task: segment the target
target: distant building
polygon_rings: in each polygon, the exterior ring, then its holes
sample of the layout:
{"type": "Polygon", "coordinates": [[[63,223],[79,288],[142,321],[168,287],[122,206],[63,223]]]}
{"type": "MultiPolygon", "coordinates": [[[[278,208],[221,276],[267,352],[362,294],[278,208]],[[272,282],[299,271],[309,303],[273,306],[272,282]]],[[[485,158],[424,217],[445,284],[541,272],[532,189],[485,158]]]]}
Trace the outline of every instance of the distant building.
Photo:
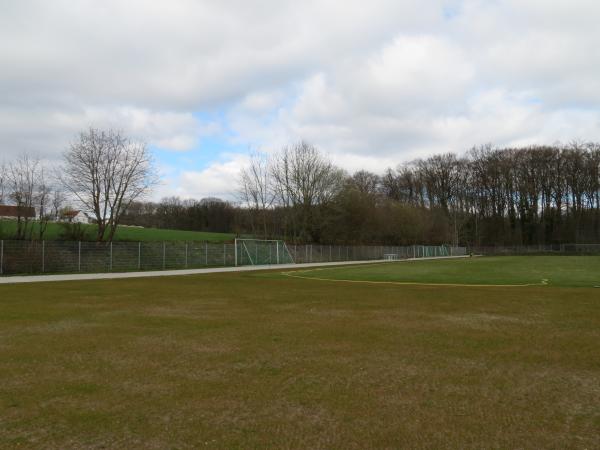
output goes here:
{"type": "Polygon", "coordinates": [[[60,215],[60,221],[64,222],[73,223],[81,223],[85,224],[90,223],[90,219],[88,215],[83,212],[79,210],[69,210],[63,211],[60,215]]]}
{"type": "Polygon", "coordinates": [[[31,219],[36,217],[36,212],[34,207],[29,207],[6,205],[0,205],[0,219],[16,219],[20,217],[23,218],[27,218],[31,219]]]}

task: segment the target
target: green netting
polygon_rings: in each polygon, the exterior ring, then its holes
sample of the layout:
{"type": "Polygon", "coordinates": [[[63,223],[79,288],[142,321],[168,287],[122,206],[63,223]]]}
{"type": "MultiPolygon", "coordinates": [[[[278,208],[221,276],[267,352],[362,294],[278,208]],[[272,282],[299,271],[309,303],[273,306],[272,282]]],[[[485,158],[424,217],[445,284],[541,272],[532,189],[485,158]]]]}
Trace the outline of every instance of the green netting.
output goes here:
{"type": "Polygon", "coordinates": [[[445,246],[422,246],[414,246],[413,251],[414,249],[414,258],[436,257],[451,256],[450,254],[449,247],[445,246]]]}
{"type": "Polygon", "coordinates": [[[262,265],[285,264],[294,263],[286,244],[282,241],[268,240],[252,240],[242,239],[236,241],[236,265],[262,265]]]}

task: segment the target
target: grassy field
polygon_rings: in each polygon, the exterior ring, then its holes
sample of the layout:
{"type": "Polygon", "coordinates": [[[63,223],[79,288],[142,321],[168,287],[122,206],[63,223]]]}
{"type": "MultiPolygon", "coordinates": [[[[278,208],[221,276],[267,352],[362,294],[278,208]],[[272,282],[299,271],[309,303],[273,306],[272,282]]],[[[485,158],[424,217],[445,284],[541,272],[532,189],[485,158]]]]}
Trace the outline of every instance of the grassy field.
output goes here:
{"type": "Polygon", "coordinates": [[[566,287],[600,287],[600,257],[584,256],[552,256],[504,257],[496,257],[432,260],[386,263],[364,266],[322,268],[305,270],[291,275],[312,278],[355,281],[395,283],[418,283],[484,285],[514,285],[545,284],[566,287]]]}
{"type": "Polygon", "coordinates": [[[477,280],[478,284],[537,282],[541,276],[550,279],[550,285],[525,287],[407,285],[354,283],[292,278],[278,271],[220,274],[164,278],[0,286],[0,446],[7,448],[354,448],[600,448],[600,289],[586,287],[597,275],[600,258],[531,257],[419,262],[331,270],[328,275],[343,279],[466,282],[477,280]],[[541,270],[524,277],[524,271],[541,270]]]}
{"type": "MultiPolygon", "coordinates": [[[[202,241],[219,242],[230,241],[235,238],[235,234],[225,233],[218,233],[148,228],[130,227],[122,226],[117,229],[115,236],[115,241],[202,241]]],[[[16,222],[12,220],[0,220],[0,238],[9,239],[15,235],[16,227],[16,222]]],[[[44,238],[48,240],[55,240],[60,239],[64,229],[59,223],[49,223],[44,238]]],[[[88,240],[94,240],[96,231],[96,225],[90,224],[83,225],[88,240]]],[[[34,226],[34,235],[37,235],[37,223],[34,226]]]]}

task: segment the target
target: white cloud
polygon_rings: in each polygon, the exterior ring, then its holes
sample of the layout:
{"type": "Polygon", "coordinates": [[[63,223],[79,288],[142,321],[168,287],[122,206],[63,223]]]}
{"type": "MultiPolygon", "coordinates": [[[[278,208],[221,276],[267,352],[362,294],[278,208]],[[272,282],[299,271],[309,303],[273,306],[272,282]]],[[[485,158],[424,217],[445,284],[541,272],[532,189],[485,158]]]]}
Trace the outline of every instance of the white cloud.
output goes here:
{"type": "Polygon", "coordinates": [[[222,161],[214,162],[204,169],[199,171],[185,170],[179,173],[175,173],[171,172],[165,183],[158,189],[153,197],[158,198],[169,196],[178,196],[182,198],[192,198],[199,199],[209,197],[216,197],[232,201],[236,201],[237,192],[237,185],[241,169],[247,164],[249,160],[247,155],[241,154],[225,154],[222,161]]]}
{"type": "MultiPolygon", "coordinates": [[[[507,144],[564,141],[572,139],[600,139],[600,78],[599,27],[600,3],[589,0],[432,0],[425,2],[414,0],[309,0],[302,2],[274,0],[229,0],[117,1],[24,0],[4,3],[0,23],[0,160],[28,150],[54,160],[77,132],[89,125],[115,125],[157,147],[180,152],[198,149],[200,139],[207,135],[239,148],[249,147],[271,151],[298,139],[309,139],[347,169],[367,167],[373,170],[438,151],[460,151],[481,143],[507,144]],[[219,116],[218,124],[197,118],[219,116]]],[[[231,190],[231,178],[244,159],[240,156],[216,155],[206,170],[194,172],[178,167],[179,176],[165,175],[165,190],[183,195],[224,195],[231,190]]]]}

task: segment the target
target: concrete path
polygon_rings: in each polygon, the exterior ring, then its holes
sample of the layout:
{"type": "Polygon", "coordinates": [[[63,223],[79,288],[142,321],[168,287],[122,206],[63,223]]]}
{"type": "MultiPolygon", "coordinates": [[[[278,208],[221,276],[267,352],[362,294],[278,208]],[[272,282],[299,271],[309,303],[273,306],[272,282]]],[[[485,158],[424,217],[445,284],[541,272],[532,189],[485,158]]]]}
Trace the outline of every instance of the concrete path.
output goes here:
{"type": "Polygon", "coordinates": [[[307,267],[332,266],[337,266],[394,262],[436,259],[442,259],[463,258],[469,256],[451,256],[449,257],[434,257],[410,259],[395,261],[372,260],[364,261],[348,261],[332,262],[289,264],[254,266],[226,267],[221,267],[197,269],[154,271],[107,273],[72,274],[56,275],[5,276],[0,278],[0,284],[8,284],[64,281],[95,280],[135,278],[173,276],[207,274],[213,273],[236,272],[266,270],[285,269],[299,269],[307,267]]]}

